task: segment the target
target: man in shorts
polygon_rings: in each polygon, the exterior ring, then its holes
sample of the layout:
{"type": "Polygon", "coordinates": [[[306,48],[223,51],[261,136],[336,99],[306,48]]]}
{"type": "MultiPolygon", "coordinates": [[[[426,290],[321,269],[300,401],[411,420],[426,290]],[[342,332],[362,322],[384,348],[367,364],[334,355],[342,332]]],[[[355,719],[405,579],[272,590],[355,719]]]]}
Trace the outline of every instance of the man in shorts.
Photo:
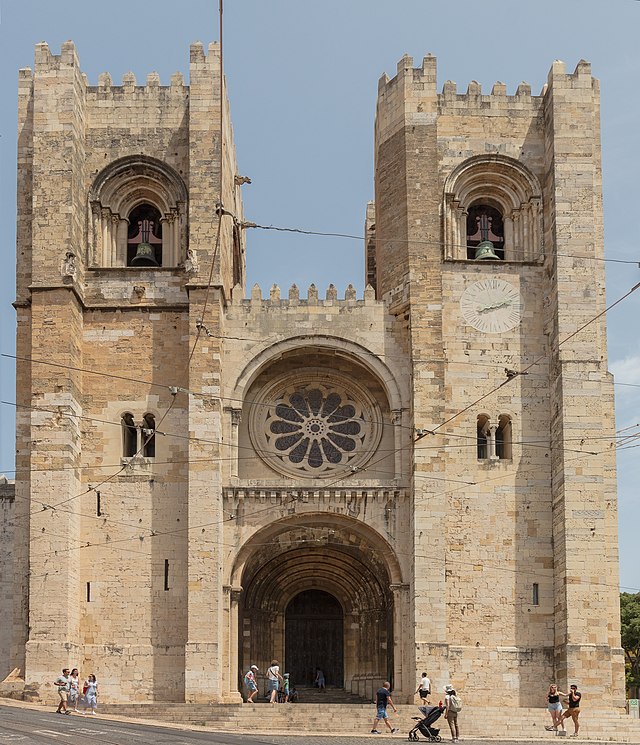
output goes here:
{"type": "Polygon", "coordinates": [[[578,692],[576,684],[571,684],[568,699],[568,708],[562,715],[562,720],[569,718],[573,719],[574,729],[574,733],[570,736],[577,737],[579,732],[579,719],[580,709],[581,693],[578,692]]]}
{"type": "Polygon", "coordinates": [[[391,705],[395,713],[397,713],[397,709],[392,700],[390,693],[391,684],[387,681],[376,693],[376,699],[375,701],[377,709],[376,717],[374,718],[373,727],[370,734],[382,734],[377,728],[377,726],[380,720],[384,720],[385,724],[392,734],[396,733],[399,730],[396,728],[392,728],[388,720],[387,705],[391,705]]]}
{"type": "Polygon", "coordinates": [[[54,683],[58,690],[58,694],[60,699],[56,713],[59,714],[68,714],[70,713],[67,708],[68,695],[70,686],[69,673],[69,669],[65,668],[62,671],[62,675],[58,677],[54,683]]]}
{"type": "Polygon", "coordinates": [[[431,682],[427,675],[427,672],[423,672],[422,677],[415,692],[420,694],[421,704],[428,704],[428,698],[431,692],[431,682]]]}

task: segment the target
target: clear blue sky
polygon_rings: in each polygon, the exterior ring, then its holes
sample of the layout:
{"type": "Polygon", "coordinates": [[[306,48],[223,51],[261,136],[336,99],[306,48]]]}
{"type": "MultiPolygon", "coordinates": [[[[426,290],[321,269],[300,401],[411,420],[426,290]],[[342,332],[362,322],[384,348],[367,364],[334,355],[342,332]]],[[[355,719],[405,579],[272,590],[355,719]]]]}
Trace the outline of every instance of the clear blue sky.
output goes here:
{"type": "MultiPolygon", "coordinates": [[[[240,171],[254,180],[244,191],[247,219],[260,223],[361,234],[366,202],[372,198],[372,140],[377,80],[384,71],[393,76],[398,59],[406,52],[414,56],[416,66],[428,51],[438,56],[439,85],[451,78],[463,90],[472,78],[488,91],[497,79],[506,83],[510,94],[523,79],[539,93],[553,59],[564,59],[570,72],[581,57],[589,60],[601,81],[605,202],[606,246],[608,258],[640,260],[635,214],[640,156],[640,57],[638,53],[640,3],[633,0],[539,0],[535,2],[448,0],[225,0],[225,58],[240,171]]],[[[57,54],[63,41],[73,39],[90,82],[95,85],[99,73],[108,70],[116,83],[131,69],[142,83],[150,71],[157,70],[164,85],[177,69],[188,75],[189,43],[217,39],[217,1],[117,0],[102,3],[80,0],[1,0],[0,41],[0,247],[4,270],[0,274],[0,352],[14,353],[14,335],[15,184],[17,69],[33,65],[33,46],[44,39],[57,54]]],[[[362,244],[354,241],[254,232],[248,237],[249,285],[258,282],[265,291],[275,282],[285,289],[295,281],[303,291],[314,281],[322,293],[331,281],[342,291],[350,281],[361,290],[364,271],[362,244]]],[[[610,364],[617,377],[617,428],[640,423],[640,343],[637,329],[640,312],[640,292],[613,311],[608,319],[610,364]]],[[[640,449],[618,452],[622,589],[640,589],[640,564],[637,543],[640,509],[636,486],[640,478],[640,449]]],[[[0,407],[0,472],[13,477],[13,407],[0,407]]],[[[608,262],[608,299],[616,299],[640,279],[640,269],[608,262]]],[[[0,391],[3,401],[15,401],[12,360],[0,359],[0,391]]]]}

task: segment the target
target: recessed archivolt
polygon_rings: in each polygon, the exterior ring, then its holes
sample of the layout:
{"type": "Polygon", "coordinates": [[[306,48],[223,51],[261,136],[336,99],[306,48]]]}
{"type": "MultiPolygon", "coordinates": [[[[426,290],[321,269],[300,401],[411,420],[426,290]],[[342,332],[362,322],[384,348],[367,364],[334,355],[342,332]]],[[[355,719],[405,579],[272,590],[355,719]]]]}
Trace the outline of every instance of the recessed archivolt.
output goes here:
{"type": "Polygon", "coordinates": [[[470,158],[455,169],[447,178],[444,191],[462,204],[467,207],[478,199],[493,195],[503,205],[503,209],[518,209],[532,198],[540,198],[541,192],[540,184],[535,176],[517,160],[500,155],[486,155],[470,158]]]}
{"type": "Polygon", "coordinates": [[[235,400],[244,400],[252,384],[264,370],[287,354],[298,354],[302,355],[312,353],[331,355],[338,354],[353,361],[354,365],[359,366],[377,378],[387,395],[390,411],[400,410],[402,406],[402,399],[397,379],[391,369],[374,354],[362,346],[343,338],[320,335],[314,336],[299,336],[273,343],[267,340],[262,344],[262,350],[256,353],[255,348],[246,355],[246,362],[236,381],[231,397],[235,400]]]}
{"type": "Polygon", "coordinates": [[[284,612],[291,600],[301,592],[311,589],[325,591],[337,599],[345,613],[350,613],[382,609],[389,594],[389,577],[378,576],[366,562],[366,556],[359,558],[344,552],[340,548],[329,545],[324,547],[295,549],[279,554],[260,564],[254,573],[248,566],[246,572],[249,576],[242,578],[245,589],[244,602],[247,608],[257,607],[275,612],[284,612]]]}
{"type": "Polygon", "coordinates": [[[155,225],[154,234],[159,240],[156,259],[158,265],[176,267],[186,256],[188,237],[187,214],[187,189],[181,177],[169,166],[161,161],[145,156],[131,156],[112,162],[97,176],[89,195],[89,242],[90,250],[89,265],[93,267],[121,267],[134,265],[128,251],[130,218],[136,207],[146,205],[159,213],[159,225],[155,225]]]}
{"type": "Polygon", "coordinates": [[[494,154],[473,157],[459,165],[445,180],[443,209],[444,259],[465,260],[474,259],[473,244],[468,247],[467,217],[472,209],[480,207],[491,207],[498,210],[502,219],[504,234],[504,242],[496,258],[511,261],[539,261],[543,253],[542,201],[540,184],[534,174],[519,162],[505,156],[494,154]]]}
{"type": "Polygon", "coordinates": [[[98,200],[104,203],[119,204],[124,185],[131,184],[144,184],[158,195],[162,194],[166,206],[172,203],[187,201],[187,190],[183,180],[175,170],[160,160],[146,156],[131,156],[114,161],[102,170],[95,180],[89,196],[90,201],[98,200]]]}
{"type": "Polygon", "coordinates": [[[251,569],[252,560],[257,557],[269,561],[274,557],[282,555],[301,545],[300,531],[320,529],[329,537],[324,543],[317,542],[316,564],[321,564],[324,549],[338,550],[345,556],[352,556],[370,565],[377,562],[381,564],[391,583],[399,583],[403,581],[401,568],[395,553],[387,541],[376,531],[358,520],[341,515],[322,513],[305,513],[274,522],[259,530],[240,547],[235,558],[230,564],[228,584],[232,586],[241,586],[248,576],[255,574],[251,569]]]}

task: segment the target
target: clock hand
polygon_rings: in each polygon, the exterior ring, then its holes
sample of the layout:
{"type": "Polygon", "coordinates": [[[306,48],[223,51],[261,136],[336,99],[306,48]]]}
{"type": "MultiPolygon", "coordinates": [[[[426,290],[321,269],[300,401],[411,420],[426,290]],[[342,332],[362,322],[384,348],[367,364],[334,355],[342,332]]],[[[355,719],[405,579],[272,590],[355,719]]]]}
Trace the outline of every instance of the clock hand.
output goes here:
{"type": "Polygon", "coordinates": [[[491,305],[479,307],[475,310],[480,313],[483,313],[500,308],[511,305],[511,301],[507,300],[499,303],[495,303],[491,305]]]}

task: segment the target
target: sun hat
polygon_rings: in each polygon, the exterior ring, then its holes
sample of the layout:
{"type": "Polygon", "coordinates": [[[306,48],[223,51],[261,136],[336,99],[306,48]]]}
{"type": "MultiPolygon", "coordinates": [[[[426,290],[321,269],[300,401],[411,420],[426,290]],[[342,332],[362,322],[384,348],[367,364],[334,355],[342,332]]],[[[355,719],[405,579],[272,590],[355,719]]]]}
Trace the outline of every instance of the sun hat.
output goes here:
{"type": "Polygon", "coordinates": [[[254,670],[258,671],[260,669],[255,665],[251,665],[251,669],[254,670]]]}
{"type": "Polygon", "coordinates": [[[449,693],[455,690],[451,684],[446,684],[443,689],[445,693],[449,693]]]}

